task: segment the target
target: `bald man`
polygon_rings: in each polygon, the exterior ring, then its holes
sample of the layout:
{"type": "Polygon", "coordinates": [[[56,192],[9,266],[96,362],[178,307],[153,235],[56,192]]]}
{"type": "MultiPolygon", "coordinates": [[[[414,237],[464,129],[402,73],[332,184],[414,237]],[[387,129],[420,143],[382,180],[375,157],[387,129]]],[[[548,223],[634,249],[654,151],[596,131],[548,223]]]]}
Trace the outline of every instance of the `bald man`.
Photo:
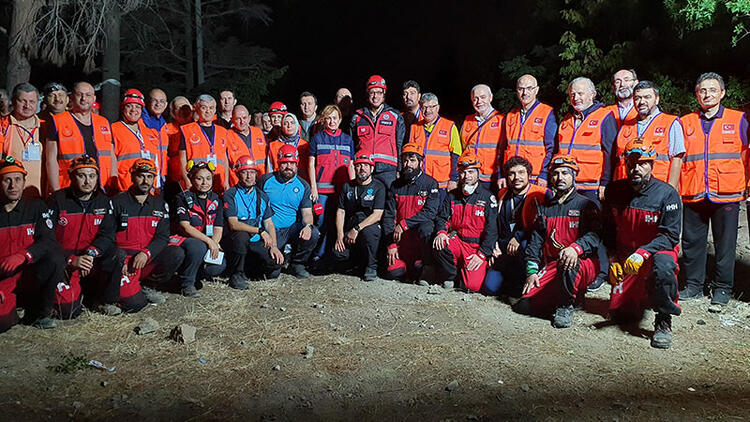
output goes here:
{"type": "MultiPolygon", "coordinates": [[[[266,173],[266,161],[268,149],[264,134],[261,129],[250,125],[250,113],[244,105],[238,105],[234,107],[232,115],[232,129],[229,130],[228,142],[229,148],[229,160],[233,165],[241,155],[236,155],[243,150],[245,155],[250,155],[253,159],[260,175],[266,173]]],[[[233,181],[232,185],[237,184],[232,171],[229,178],[233,181]]]]}
{"type": "Polygon", "coordinates": [[[478,84],[472,88],[470,97],[475,113],[466,117],[461,128],[461,137],[464,150],[472,148],[482,164],[479,172],[479,179],[484,187],[493,191],[497,192],[497,159],[501,136],[503,116],[492,105],[493,96],[490,86],[483,84],[478,84]]]}
{"type": "MultiPolygon", "coordinates": [[[[509,161],[512,157],[517,156],[524,158],[531,164],[532,170],[529,176],[531,182],[543,187],[547,187],[547,168],[553,153],[557,125],[553,108],[546,104],[541,103],[537,98],[539,87],[536,79],[533,75],[526,74],[517,79],[516,92],[521,106],[514,109],[507,114],[503,124],[503,130],[501,136],[501,147],[504,151],[504,162],[509,161]]],[[[503,174],[498,179],[501,188],[505,187],[507,175],[503,174]]],[[[499,168],[502,168],[502,163],[498,163],[499,168]]]]}
{"type": "Polygon", "coordinates": [[[159,132],[166,125],[166,121],[163,116],[168,104],[167,97],[164,91],[158,88],[153,88],[148,94],[146,105],[146,109],[142,113],[142,120],[146,126],[159,132]]]}

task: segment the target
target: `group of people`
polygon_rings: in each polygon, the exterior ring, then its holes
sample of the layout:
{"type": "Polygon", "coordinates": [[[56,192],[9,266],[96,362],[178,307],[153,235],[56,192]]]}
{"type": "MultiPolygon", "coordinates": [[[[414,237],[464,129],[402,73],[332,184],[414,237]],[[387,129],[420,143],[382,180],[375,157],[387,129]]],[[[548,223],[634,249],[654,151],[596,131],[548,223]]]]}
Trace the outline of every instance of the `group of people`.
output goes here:
{"type": "Polygon", "coordinates": [[[309,91],[300,95],[300,119],[277,100],[266,113],[250,113],[229,90],[199,96],[192,104],[182,95],[168,101],[164,91],[154,88],[147,96],[132,88],[122,96],[120,120],[113,123],[91,111],[97,96],[89,83],[76,82],[70,93],[59,83],[45,85],[39,114],[40,92],[27,82],[12,89],[10,113],[0,118],[3,158],[0,163],[0,237],[9,246],[0,253],[0,332],[18,322],[17,306],[23,308],[26,321],[44,329],[57,326],[53,318],[74,318],[84,305],[108,315],[138,311],[150,303],[163,303],[165,290],[197,298],[203,282],[225,274],[232,289],[249,289],[249,280],[270,279],[285,271],[300,279],[332,271],[359,275],[366,281],[384,278],[506,296],[515,311],[551,319],[555,328],[569,327],[585,294],[610,281],[610,318],[620,323],[639,322],[647,308],[655,312],[653,347],[668,348],[672,342],[671,317],[681,313],[679,302],[702,297],[709,287],[712,311],[721,312],[732,295],[739,206],[746,197],[748,125],[745,113],[721,106],[726,91],[721,77],[713,72],[700,75],[694,88],[700,109],[681,118],[659,111],[659,88],[651,81],[639,81],[635,71],[627,68],[613,74],[612,87],[618,102],[608,107],[597,101],[593,81],[581,76],[568,85],[571,111],[558,122],[552,107],[537,100],[539,88],[533,75],[520,76],[515,87],[520,105],[504,115],[492,107],[492,89],[480,83],[469,92],[474,111],[460,125],[441,115],[438,97],[409,80],[402,85],[403,112],[386,104],[387,81],[377,74],[366,80],[366,106],[354,110],[351,92],[342,87],[318,115],[318,99],[309,91]],[[707,232],[712,225],[716,254],[716,273],[711,285],[705,287],[707,232]],[[678,291],[679,246],[683,252],[687,286],[678,291]]]}

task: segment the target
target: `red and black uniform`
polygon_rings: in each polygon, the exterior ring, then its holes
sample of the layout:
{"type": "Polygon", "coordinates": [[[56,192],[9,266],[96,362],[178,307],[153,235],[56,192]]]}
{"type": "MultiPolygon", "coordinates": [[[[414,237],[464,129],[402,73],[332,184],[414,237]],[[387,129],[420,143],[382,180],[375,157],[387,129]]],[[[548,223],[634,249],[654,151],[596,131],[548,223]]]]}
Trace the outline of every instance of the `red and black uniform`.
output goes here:
{"type": "Polygon", "coordinates": [[[398,161],[406,130],[403,117],[397,110],[383,103],[382,107],[377,116],[373,116],[369,108],[357,109],[351,121],[351,131],[357,151],[364,150],[374,159],[375,163],[374,177],[382,182],[387,189],[397,177],[398,161]]]}
{"type": "Polygon", "coordinates": [[[550,315],[556,308],[573,304],[579,292],[584,291],[595,279],[599,270],[599,264],[596,258],[596,252],[601,244],[601,225],[599,208],[595,203],[574,189],[567,197],[548,199],[539,209],[539,215],[524,253],[527,275],[539,274],[539,286],[531,289],[513,309],[519,312],[542,316],[550,315]],[[567,247],[571,247],[579,254],[578,266],[566,271],[558,269],[559,252],[567,247]]]}
{"type": "Polygon", "coordinates": [[[651,308],[657,313],[679,315],[682,311],[677,304],[678,294],[677,274],[679,270],[677,262],[681,228],[682,202],[678,193],[672,186],[652,176],[650,181],[637,193],[626,179],[613,182],[605,189],[604,241],[612,257],[621,264],[633,253],[637,253],[645,259],[637,275],[625,275],[622,282],[612,288],[610,303],[610,314],[614,316],[641,316],[644,309],[651,308]]]}
{"type": "Polygon", "coordinates": [[[426,174],[421,172],[410,181],[400,178],[393,183],[388,193],[383,219],[383,231],[389,249],[398,248],[399,259],[387,268],[389,279],[400,279],[408,272],[413,276],[417,276],[430,252],[429,245],[434,228],[434,222],[440,203],[440,195],[437,180],[426,174]],[[404,231],[398,244],[393,241],[393,236],[396,225],[400,226],[404,231]]]}
{"type": "Polygon", "coordinates": [[[73,318],[81,313],[81,293],[83,284],[101,304],[115,304],[119,301],[120,293],[119,285],[125,253],[115,248],[115,223],[112,212],[112,203],[108,197],[97,190],[88,201],[82,201],[76,197],[71,187],[56,191],[50,198],[51,220],[55,223],[54,232],[56,239],[62,247],[63,255],[66,260],[66,271],[64,279],[58,280],[55,302],[55,308],[60,318],[73,318]],[[87,276],[82,277],[79,269],[72,267],[74,260],[83,255],[94,257],[94,268],[87,276]]]}
{"type": "Polygon", "coordinates": [[[114,220],[116,225],[116,231],[115,238],[117,246],[127,254],[125,265],[139,252],[143,252],[149,259],[148,264],[141,270],[132,275],[124,275],[121,282],[120,293],[120,304],[124,311],[137,311],[149,304],[141,290],[140,280],[149,280],[150,284],[157,285],[168,281],[184,260],[184,253],[181,247],[167,247],[170,243],[170,233],[169,210],[164,200],[149,194],[142,205],[136,198],[132,189],[119,194],[112,199],[114,220]]]}
{"type": "Polygon", "coordinates": [[[55,295],[55,282],[63,277],[64,260],[52,232],[53,223],[50,218],[50,211],[40,199],[22,198],[10,212],[6,211],[5,207],[0,206],[0,246],[0,262],[14,262],[12,272],[0,274],[0,332],[6,331],[18,322],[16,307],[23,307],[26,312],[25,318],[31,321],[52,315],[55,295]]]}
{"type": "Polygon", "coordinates": [[[497,201],[494,195],[480,184],[474,193],[467,196],[463,192],[461,187],[448,192],[438,212],[436,223],[437,234],[446,233],[450,238],[446,247],[439,251],[434,251],[434,258],[444,271],[446,276],[445,280],[455,281],[459,265],[464,285],[472,291],[479,291],[485,278],[487,266],[487,259],[491,256],[497,237],[497,201]],[[469,256],[477,254],[483,261],[480,267],[473,271],[467,271],[466,266],[469,256]]]}

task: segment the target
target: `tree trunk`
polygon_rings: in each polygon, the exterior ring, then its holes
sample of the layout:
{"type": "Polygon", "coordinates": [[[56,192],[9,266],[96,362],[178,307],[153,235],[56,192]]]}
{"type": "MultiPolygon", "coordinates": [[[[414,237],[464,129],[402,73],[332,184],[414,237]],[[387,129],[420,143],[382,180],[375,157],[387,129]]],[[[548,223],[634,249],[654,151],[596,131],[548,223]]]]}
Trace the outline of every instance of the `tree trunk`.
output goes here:
{"type": "Polygon", "coordinates": [[[195,0],[195,15],[196,37],[196,67],[197,85],[202,85],[205,81],[204,59],[203,40],[202,17],[202,9],[201,0],[195,0]]]}
{"type": "Polygon", "coordinates": [[[31,67],[28,56],[28,51],[23,40],[28,35],[23,32],[34,31],[33,23],[35,19],[39,6],[38,2],[23,0],[15,0],[13,3],[13,11],[8,38],[9,40],[8,61],[6,69],[6,86],[9,91],[19,83],[26,82],[30,80],[31,67]]]}
{"type": "MultiPolygon", "coordinates": [[[[185,56],[186,60],[185,65],[185,85],[186,91],[191,91],[195,85],[193,47],[192,24],[188,18],[184,24],[183,31],[185,50],[185,56]]],[[[192,7],[191,0],[184,0],[184,8],[187,16],[191,16],[192,7]]]]}
{"type": "Polygon", "coordinates": [[[101,114],[112,122],[116,121],[119,116],[120,90],[120,20],[121,15],[119,7],[115,6],[112,12],[111,19],[106,29],[106,41],[105,50],[103,56],[102,77],[104,81],[102,85],[102,103],[101,114]]]}

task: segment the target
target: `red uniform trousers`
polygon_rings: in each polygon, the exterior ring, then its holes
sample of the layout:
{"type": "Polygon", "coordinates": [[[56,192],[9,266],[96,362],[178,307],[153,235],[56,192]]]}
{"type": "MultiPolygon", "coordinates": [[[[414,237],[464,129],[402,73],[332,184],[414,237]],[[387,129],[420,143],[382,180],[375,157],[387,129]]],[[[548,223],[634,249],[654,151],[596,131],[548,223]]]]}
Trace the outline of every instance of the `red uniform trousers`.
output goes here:
{"type": "Polygon", "coordinates": [[[677,248],[673,251],[661,251],[654,254],[644,263],[636,275],[626,275],[621,283],[612,287],[609,308],[610,316],[616,318],[641,319],[644,310],[650,308],[659,313],[674,315],[680,315],[681,309],[677,303],[678,297],[677,277],[679,270],[677,263],[677,248]]]}
{"type": "Polygon", "coordinates": [[[485,259],[478,269],[469,272],[466,267],[468,262],[468,257],[478,252],[479,244],[466,242],[455,236],[450,238],[445,248],[440,251],[436,251],[435,258],[446,273],[446,280],[455,280],[460,262],[460,273],[465,287],[473,291],[479,291],[486,276],[487,264],[485,259]]]}
{"type": "Polygon", "coordinates": [[[578,268],[565,272],[557,270],[558,260],[550,261],[539,273],[539,287],[532,288],[513,308],[518,312],[533,315],[546,317],[552,314],[557,307],[574,303],[579,291],[584,291],[595,279],[599,271],[599,262],[593,258],[580,259],[578,268]]]}
{"type": "Polygon", "coordinates": [[[424,265],[429,252],[429,243],[420,234],[419,230],[415,229],[411,229],[404,232],[400,240],[397,244],[389,246],[389,249],[393,248],[397,248],[399,257],[393,264],[387,267],[387,271],[389,279],[400,279],[406,276],[413,279],[419,276],[424,265]]]}

